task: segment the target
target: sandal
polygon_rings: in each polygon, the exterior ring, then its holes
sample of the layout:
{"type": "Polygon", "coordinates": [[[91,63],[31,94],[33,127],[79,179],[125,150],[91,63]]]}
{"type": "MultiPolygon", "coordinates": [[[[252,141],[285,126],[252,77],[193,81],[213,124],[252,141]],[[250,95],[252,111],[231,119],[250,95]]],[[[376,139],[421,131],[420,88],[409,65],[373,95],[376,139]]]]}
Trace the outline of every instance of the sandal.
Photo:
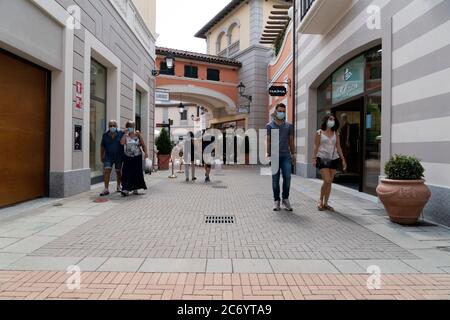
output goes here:
{"type": "Polygon", "coordinates": [[[326,205],[324,206],[326,210],[331,212],[335,212],[335,209],[332,207],[328,205],[326,205]]]}
{"type": "Polygon", "coordinates": [[[322,203],[318,203],[317,206],[318,210],[321,211],[325,211],[326,208],[325,207],[322,203]]]}

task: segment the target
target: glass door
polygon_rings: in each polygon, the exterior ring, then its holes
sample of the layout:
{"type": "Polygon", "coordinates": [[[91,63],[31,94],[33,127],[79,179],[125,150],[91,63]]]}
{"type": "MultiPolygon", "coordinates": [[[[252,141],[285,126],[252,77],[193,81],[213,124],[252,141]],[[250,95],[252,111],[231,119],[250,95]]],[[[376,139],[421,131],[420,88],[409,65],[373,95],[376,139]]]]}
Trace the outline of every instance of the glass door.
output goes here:
{"type": "Polygon", "coordinates": [[[339,131],[342,151],[347,163],[347,170],[344,172],[342,167],[340,166],[337,173],[335,181],[340,184],[351,188],[360,191],[362,177],[361,176],[361,161],[362,157],[361,150],[361,111],[364,105],[364,98],[359,98],[359,99],[346,103],[338,107],[332,109],[333,113],[340,122],[340,127],[339,131]]]}
{"type": "Polygon", "coordinates": [[[381,114],[382,110],[381,99],[381,90],[367,96],[366,110],[365,115],[365,148],[364,152],[365,156],[364,161],[363,188],[363,192],[375,195],[379,177],[381,170],[381,114]]]}

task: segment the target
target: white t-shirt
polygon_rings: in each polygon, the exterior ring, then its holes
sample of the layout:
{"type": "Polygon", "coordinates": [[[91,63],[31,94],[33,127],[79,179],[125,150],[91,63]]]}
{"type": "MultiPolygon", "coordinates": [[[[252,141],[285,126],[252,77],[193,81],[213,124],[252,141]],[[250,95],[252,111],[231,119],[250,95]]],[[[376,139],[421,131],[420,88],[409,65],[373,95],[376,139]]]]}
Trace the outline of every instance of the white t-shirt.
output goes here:
{"type": "Polygon", "coordinates": [[[337,151],[337,133],[335,132],[332,138],[330,138],[326,135],[324,131],[320,130],[319,130],[317,134],[320,135],[320,144],[317,156],[318,157],[322,159],[327,159],[336,160],[340,158],[340,157],[337,151]]]}

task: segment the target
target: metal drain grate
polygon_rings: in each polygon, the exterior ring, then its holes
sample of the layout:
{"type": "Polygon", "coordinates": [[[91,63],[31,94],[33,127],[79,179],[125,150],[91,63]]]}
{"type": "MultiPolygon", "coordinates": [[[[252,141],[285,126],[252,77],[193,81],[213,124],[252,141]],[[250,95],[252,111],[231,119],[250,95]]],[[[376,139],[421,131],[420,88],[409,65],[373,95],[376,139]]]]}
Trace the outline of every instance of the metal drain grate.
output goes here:
{"type": "Polygon", "coordinates": [[[228,187],[223,185],[214,185],[216,186],[212,186],[212,188],[219,189],[228,189],[228,187]]]}
{"type": "Polygon", "coordinates": [[[235,220],[235,217],[233,216],[206,216],[205,219],[205,223],[208,224],[234,224],[235,220]]]}

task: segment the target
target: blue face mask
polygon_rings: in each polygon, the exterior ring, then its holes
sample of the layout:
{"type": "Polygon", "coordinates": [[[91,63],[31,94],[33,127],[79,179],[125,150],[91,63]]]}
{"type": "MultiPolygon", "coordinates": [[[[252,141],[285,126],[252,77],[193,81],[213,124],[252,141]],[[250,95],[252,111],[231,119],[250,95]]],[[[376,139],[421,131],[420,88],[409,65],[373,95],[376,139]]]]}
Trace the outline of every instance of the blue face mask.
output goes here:
{"type": "Polygon", "coordinates": [[[286,117],[286,113],[284,112],[277,112],[277,113],[276,117],[280,120],[284,120],[286,117]]]}
{"type": "Polygon", "coordinates": [[[134,128],[128,128],[128,132],[131,133],[135,132],[134,131],[134,128]]]}
{"type": "Polygon", "coordinates": [[[117,128],[115,127],[111,127],[110,130],[111,133],[116,133],[117,132],[117,128]]]}

